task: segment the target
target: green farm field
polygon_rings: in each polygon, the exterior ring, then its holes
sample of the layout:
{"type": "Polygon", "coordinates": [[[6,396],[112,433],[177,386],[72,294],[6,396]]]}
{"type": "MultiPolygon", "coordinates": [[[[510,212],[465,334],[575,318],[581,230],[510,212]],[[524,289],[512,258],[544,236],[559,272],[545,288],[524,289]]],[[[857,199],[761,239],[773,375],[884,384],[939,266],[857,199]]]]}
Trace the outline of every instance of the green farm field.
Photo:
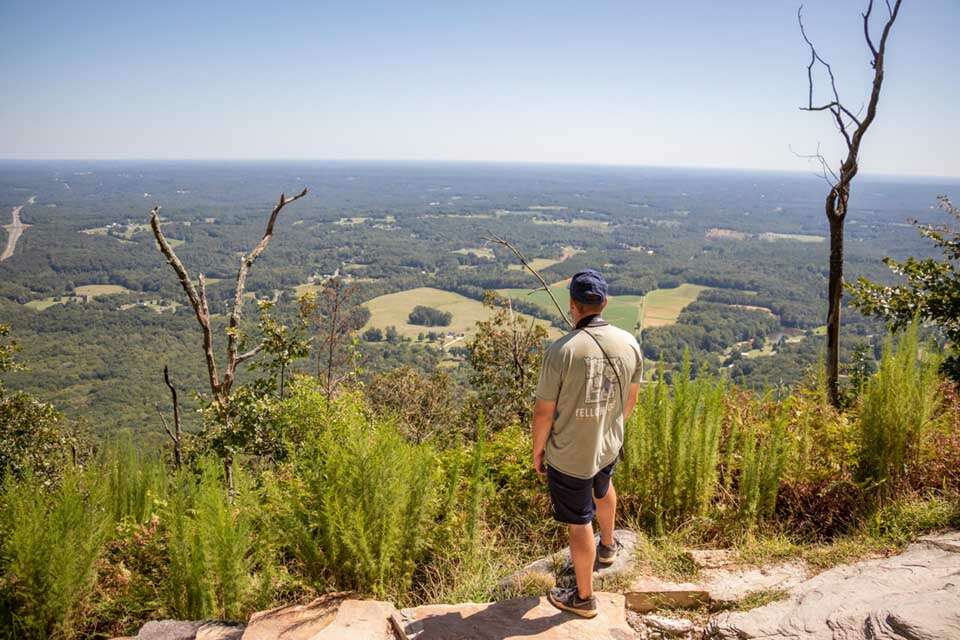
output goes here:
{"type": "MultiPolygon", "coordinates": [[[[644,328],[672,325],[682,310],[696,299],[700,292],[707,288],[699,285],[683,284],[675,288],[657,289],[644,296],[631,295],[611,296],[604,317],[615,326],[634,333],[640,318],[640,314],[642,309],[644,328]]],[[[531,301],[548,310],[555,311],[555,306],[546,292],[539,290],[532,293],[528,289],[511,288],[497,290],[500,294],[509,297],[531,301]]],[[[551,287],[561,305],[566,309],[569,299],[566,280],[551,287]]]]}
{"type": "MultiPolygon", "coordinates": [[[[371,311],[371,317],[363,329],[374,327],[384,329],[393,325],[401,336],[415,338],[421,333],[436,332],[463,334],[472,334],[477,322],[486,319],[491,312],[480,302],[456,293],[428,287],[422,287],[380,296],[363,304],[371,311]],[[451,325],[444,327],[427,327],[408,323],[408,316],[416,305],[432,307],[452,314],[451,325]]],[[[549,332],[552,339],[560,336],[561,332],[544,321],[538,320],[549,332]]],[[[532,317],[521,313],[524,318],[532,319],[532,317]]]]}

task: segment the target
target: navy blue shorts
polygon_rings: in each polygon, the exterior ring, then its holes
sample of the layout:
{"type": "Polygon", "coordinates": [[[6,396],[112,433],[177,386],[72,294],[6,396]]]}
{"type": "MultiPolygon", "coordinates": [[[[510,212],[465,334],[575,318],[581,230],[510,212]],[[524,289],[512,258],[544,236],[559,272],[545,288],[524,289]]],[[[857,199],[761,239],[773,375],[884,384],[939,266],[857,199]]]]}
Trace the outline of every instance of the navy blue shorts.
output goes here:
{"type": "Polygon", "coordinates": [[[547,465],[547,476],[551,502],[553,507],[554,517],[559,522],[569,524],[587,524],[592,522],[596,513],[596,505],[593,498],[601,499],[607,494],[616,462],[614,462],[599,471],[593,478],[583,479],[565,474],[547,465]]]}

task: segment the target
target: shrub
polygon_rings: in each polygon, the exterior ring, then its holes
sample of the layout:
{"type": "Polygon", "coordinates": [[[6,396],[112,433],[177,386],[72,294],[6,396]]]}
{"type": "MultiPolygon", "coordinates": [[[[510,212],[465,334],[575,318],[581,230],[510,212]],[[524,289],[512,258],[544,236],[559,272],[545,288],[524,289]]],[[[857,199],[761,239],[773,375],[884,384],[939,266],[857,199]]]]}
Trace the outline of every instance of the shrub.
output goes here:
{"type": "Polygon", "coordinates": [[[409,324],[432,327],[436,327],[449,326],[452,320],[452,313],[443,311],[435,308],[421,305],[416,305],[409,315],[408,320],[409,324]]]}
{"type": "Polygon", "coordinates": [[[107,451],[97,468],[98,475],[106,476],[106,505],[114,523],[129,519],[133,523],[139,524],[146,523],[153,511],[154,501],[166,496],[166,472],[161,457],[155,454],[147,454],[135,447],[131,437],[127,434],[118,444],[107,451]]]}
{"type": "Polygon", "coordinates": [[[172,614],[185,619],[219,618],[238,619],[247,611],[255,585],[255,539],[253,535],[251,507],[246,494],[251,491],[248,476],[235,469],[236,503],[229,503],[219,461],[205,460],[200,463],[199,477],[186,470],[176,474],[170,494],[169,509],[164,515],[167,525],[167,545],[169,557],[169,569],[163,592],[166,605],[172,614]]]}
{"type": "Polygon", "coordinates": [[[0,508],[0,564],[3,576],[0,580],[0,634],[13,638],[40,639],[73,637],[74,618],[84,599],[90,592],[96,578],[96,563],[107,538],[109,518],[103,506],[103,490],[92,474],[69,469],[58,485],[50,486],[28,473],[20,482],[10,480],[4,485],[0,508]]]}
{"type": "Polygon", "coordinates": [[[774,512],[789,449],[787,433],[787,416],[775,407],[764,420],[750,420],[740,425],[733,437],[739,450],[738,507],[738,520],[748,527],[756,526],[758,520],[770,518],[774,512]]]}
{"type": "Polygon", "coordinates": [[[325,583],[382,597],[402,597],[408,591],[416,563],[425,556],[428,524],[438,510],[438,500],[434,500],[435,458],[429,446],[409,444],[391,422],[368,417],[360,398],[346,394],[328,406],[314,382],[303,378],[295,384],[289,404],[297,410],[308,434],[299,451],[292,458],[286,486],[278,486],[274,496],[281,537],[285,550],[297,560],[313,583],[323,587],[325,583]]]}
{"type": "Polygon", "coordinates": [[[937,372],[940,360],[934,353],[920,353],[918,346],[918,326],[915,322],[900,337],[898,344],[894,347],[892,337],[887,338],[877,373],[866,384],[860,409],[860,440],[857,478],[868,485],[878,497],[887,498],[893,495],[901,488],[908,466],[916,460],[924,430],[929,427],[936,414],[940,396],[937,372]]]}
{"type": "Polygon", "coordinates": [[[680,371],[674,375],[672,394],[663,377],[641,392],[633,419],[627,429],[625,440],[625,458],[618,485],[623,494],[630,494],[642,507],[645,521],[659,533],[689,518],[705,515],[715,494],[717,484],[720,432],[723,415],[723,396],[727,387],[724,382],[705,376],[691,380],[690,363],[688,358],[680,371]]]}

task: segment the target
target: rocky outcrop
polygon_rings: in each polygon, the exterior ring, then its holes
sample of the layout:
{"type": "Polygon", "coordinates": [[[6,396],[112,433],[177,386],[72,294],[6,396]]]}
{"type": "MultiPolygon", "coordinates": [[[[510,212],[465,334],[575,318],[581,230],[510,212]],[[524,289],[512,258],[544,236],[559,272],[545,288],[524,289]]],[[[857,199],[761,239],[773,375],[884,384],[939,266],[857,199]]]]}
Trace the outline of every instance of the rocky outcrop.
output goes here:
{"type": "Polygon", "coordinates": [[[369,600],[348,599],[346,594],[327,594],[307,604],[284,606],[253,614],[246,625],[212,621],[179,621],[169,620],[148,622],[141,629],[134,640],[391,640],[395,639],[393,619],[397,612],[392,603],[369,600]]]}
{"type": "Polygon", "coordinates": [[[147,622],[140,630],[136,637],[139,640],[195,640],[196,634],[199,628],[206,624],[202,621],[188,621],[163,620],[147,622]]]}
{"type": "Polygon", "coordinates": [[[790,591],[788,598],[750,611],[720,614],[708,626],[708,638],[742,640],[753,638],[768,640],[828,639],[859,640],[960,640],[960,531],[949,534],[925,538],[909,546],[904,553],[888,558],[874,559],[837,567],[804,582],[790,591]]]}
{"type": "Polygon", "coordinates": [[[625,592],[627,607],[634,611],[644,613],[663,608],[697,608],[706,606],[717,608],[736,603],[757,592],[786,591],[802,583],[810,573],[804,563],[797,561],[786,562],[762,567],[737,564],[735,555],[728,551],[717,550],[703,553],[707,567],[701,569],[694,582],[674,582],[650,576],[641,576],[633,580],[625,592]]]}
{"type": "Polygon", "coordinates": [[[240,640],[244,630],[244,625],[212,621],[184,621],[165,620],[147,622],[139,631],[136,640],[240,640]]]}
{"type": "MultiPolygon", "coordinates": [[[[522,591],[525,584],[533,583],[539,585],[556,584],[560,586],[572,586],[576,583],[568,546],[556,553],[533,562],[501,581],[500,586],[501,590],[508,593],[512,591],[522,591]]],[[[630,576],[635,570],[635,553],[637,541],[637,534],[631,530],[617,529],[614,535],[621,548],[616,560],[610,565],[594,564],[594,587],[601,589],[615,581],[630,576]]],[[[594,538],[599,544],[599,534],[594,538]]]]}
{"type": "Polygon", "coordinates": [[[390,618],[397,612],[392,603],[370,600],[345,599],[343,594],[330,594],[317,599],[308,604],[282,607],[254,614],[251,618],[241,640],[390,640],[393,636],[390,618]]]}
{"type": "Polygon", "coordinates": [[[599,614],[590,620],[554,608],[544,597],[519,598],[483,604],[431,605],[401,610],[400,619],[405,635],[411,640],[633,640],[639,637],[626,621],[623,595],[597,592],[599,614]]]}
{"type": "MultiPolygon", "coordinates": [[[[285,606],[253,614],[246,626],[219,622],[152,621],[144,625],[135,640],[649,640],[709,638],[723,640],[960,640],[960,532],[923,538],[899,555],[837,567],[806,580],[807,566],[795,561],[764,567],[741,565],[733,552],[712,550],[689,552],[699,569],[695,583],[673,583],[650,577],[635,578],[625,595],[597,592],[599,612],[592,620],[557,610],[543,597],[512,598],[495,602],[421,606],[397,611],[391,603],[350,599],[347,594],[329,594],[304,605],[285,606]],[[728,605],[758,591],[785,598],[750,611],[717,613],[703,629],[703,616],[695,623],[672,614],[653,613],[656,609],[728,605]]],[[[625,547],[614,567],[601,570],[601,579],[621,578],[635,573],[633,562],[636,537],[628,531],[617,531],[625,547]]],[[[569,555],[562,552],[525,568],[565,577],[569,555]]]]}

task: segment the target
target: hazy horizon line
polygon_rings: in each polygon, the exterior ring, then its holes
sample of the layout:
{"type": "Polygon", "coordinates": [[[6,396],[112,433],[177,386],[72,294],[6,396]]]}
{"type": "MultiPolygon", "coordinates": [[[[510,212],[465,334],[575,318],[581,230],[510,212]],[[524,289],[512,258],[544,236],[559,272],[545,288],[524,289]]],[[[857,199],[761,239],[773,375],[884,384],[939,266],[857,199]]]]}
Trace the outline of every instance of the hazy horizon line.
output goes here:
{"type": "MultiPolygon", "coordinates": [[[[327,163],[388,164],[445,164],[468,165],[494,165],[542,167],[632,169],[692,170],[702,171],[770,173],[804,175],[820,179],[820,174],[811,170],[739,166],[735,167],[708,165],[666,164],[655,165],[651,164],[522,160],[500,160],[478,159],[474,160],[431,158],[377,158],[267,157],[160,157],[138,156],[106,157],[23,157],[0,155],[0,163],[26,162],[31,163],[79,162],[94,163],[126,162],[185,163],[327,163]]],[[[899,173],[879,171],[861,171],[858,175],[865,178],[902,178],[928,180],[960,181],[960,175],[946,175],[922,173],[899,173]]]]}

